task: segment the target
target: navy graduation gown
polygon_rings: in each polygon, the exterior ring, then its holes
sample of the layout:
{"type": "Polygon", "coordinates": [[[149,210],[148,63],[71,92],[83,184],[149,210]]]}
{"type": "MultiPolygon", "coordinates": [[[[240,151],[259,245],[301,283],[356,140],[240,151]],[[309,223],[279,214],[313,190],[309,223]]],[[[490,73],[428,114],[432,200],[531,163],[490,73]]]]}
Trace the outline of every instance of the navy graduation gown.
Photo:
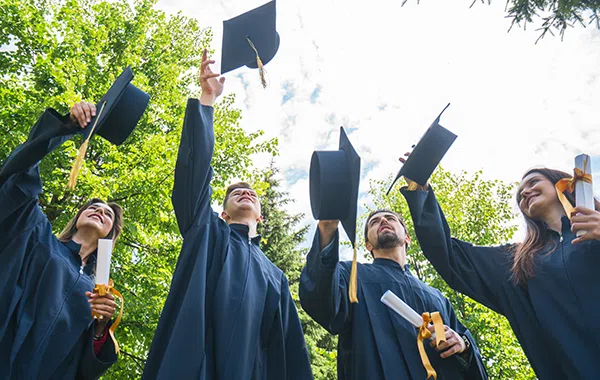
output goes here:
{"type": "Polygon", "coordinates": [[[438,352],[429,346],[428,341],[424,342],[428,356],[440,380],[475,379],[487,379],[487,375],[477,348],[469,331],[459,322],[449,301],[436,289],[432,288],[413,277],[407,266],[403,269],[397,262],[386,259],[375,259],[373,264],[358,264],[357,303],[349,303],[348,292],[351,262],[339,262],[338,232],[332,242],[320,252],[320,235],[318,229],[300,279],[300,298],[302,306],[311,317],[332,334],[339,334],[338,347],[338,379],[348,380],[377,379],[426,379],[426,374],[417,347],[417,329],[381,302],[380,298],[387,290],[391,290],[418,313],[439,311],[445,324],[469,339],[472,349],[466,360],[457,354],[443,360],[438,352]]]}
{"type": "Polygon", "coordinates": [[[107,370],[117,359],[112,340],[108,338],[97,357],[93,349],[93,320],[85,292],[93,290],[94,284],[90,276],[95,263],[94,256],[90,257],[87,265],[83,268],[79,253],[80,246],[73,242],[61,243],[52,232],[52,227],[36,201],[42,190],[38,162],[46,155],[76,133],[75,127],[69,126],[64,118],[52,110],[46,110],[32,129],[26,142],[18,147],[6,160],[0,172],[0,270],[0,379],[95,379],[107,370]]]}
{"type": "Polygon", "coordinates": [[[247,225],[227,225],[211,208],[211,180],[213,171],[210,165],[214,147],[213,120],[213,108],[201,105],[195,98],[188,101],[176,168],[172,199],[183,242],[182,248],[172,280],[171,287],[152,344],[144,372],[145,379],[312,379],[312,373],[300,321],[284,273],[268,260],[258,246],[260,237],[249,238],[247,225]]]}
{"type": "Polygon", "coordinates": [[[505,316],[511,324],[514,332],[539,379],[598,379],[597,361],[600,356],[600,304],[596,299],[600,291],[600,278],[597,273],[600,263],[600,242],[594,240],[575,245],[570,243],[576,237],[570,230],[570,224],[567,217],[562,218],[562,234],[553,232],[550,247],[555,244],[556,250],[549,254],[540,252],[535,259],[535,276],[524,286],[514,285],[510,277],[512,260],[511,246],[481,247],[452,238],[443,213],[432,191],[409,191],[402,189],[411,211],[416,233],[424,253],[449,286],[505,316]]]}

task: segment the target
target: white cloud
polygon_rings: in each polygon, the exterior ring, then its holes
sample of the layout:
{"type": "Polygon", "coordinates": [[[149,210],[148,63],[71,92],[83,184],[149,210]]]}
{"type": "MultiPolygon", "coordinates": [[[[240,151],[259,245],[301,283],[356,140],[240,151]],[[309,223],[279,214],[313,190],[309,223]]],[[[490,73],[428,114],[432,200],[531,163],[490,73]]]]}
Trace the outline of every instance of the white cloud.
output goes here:
{"type": "MultiPolygon", "coordinates": [[[[600,33],[592,27],[568,29],[563,42],[550,36],[534,44],[539,34],[532,25],[526,30],[515,28],[509,33],[510,20],[505,18],[504,3],[477,4],[469,10],[471,0],[452,2],[445,0],[410,1],[402,8],[400,0],[345,1],[333,0],[290,0],[278,2],[277,28],[282,40],[277,56],[266,66],[270,86],[263,91],[256,71],[242,68],[227,74],[226,91],[237,93],[237,106],[243,109],[242,126],[248,130],[264,129],[267,137],[279,136],[281,156],[275,161],[283,170],[308,171],[311,154],[316,149],[337,149],[339,125],[351,129],[350,138],[365,164],[370,163],[374,167],[361,183],[361,191],[367,191],[369,178],[384,179],[399,169],[397,158],[415,142],[447,103],[451,104],[440,122],[459,137],[441,163],[448,169],[474,171],[483,168],[485,177],[517,182],[527,168],[542,165],[571,171],[573,157],[580,152],[600,156],[600,132],[596,124],[600,117],[600,33]],[[282,99],[291,87],[293,95],[282,105],[282,99]]],[[[201,25],[214,28],[217,66],[219,67],[222,21],[263,4],[264,0],[233,1],[161,0],[157,5],[171,13],[179,10],[198,19],[201,25]]],[[[290,212],[304,212],[312,224],[307,178],[295,179],[288,190],[298,202],[290,207],[290,212]]]]}

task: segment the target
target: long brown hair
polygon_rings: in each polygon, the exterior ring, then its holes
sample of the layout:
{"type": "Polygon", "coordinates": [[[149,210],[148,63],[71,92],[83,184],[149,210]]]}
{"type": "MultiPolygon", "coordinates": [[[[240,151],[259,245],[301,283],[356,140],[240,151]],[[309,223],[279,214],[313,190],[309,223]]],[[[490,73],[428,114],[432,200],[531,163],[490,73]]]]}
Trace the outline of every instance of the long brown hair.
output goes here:
{"type": "MultiPolygon", "coordinates": [[[[513,251],[513,263],[511,268],[513,281],[518,284],[525,284],[527,280],[535,275],[534,266],[535,255],[547,248],[548,244],[552,241],[552,245],[547,253],[550,254],[557,248],[555,241],[551,238],[551,232],[546,227],[542,221],[537,221],[530,218],[521,211],[526,222],[526,233],[524,241],[515,245],[513,251]]],[[[550,181],[554,186],[560,179],[573,177],[569,174],[559,170],[544,168],[535,168],[529,170],[523,175],[523,179],[533,173],[538,173],[542,175],[550,181]]],[[[564,194],[571,204],[575,207],[575,198],[574,193],[565,192],[564,194]]],[[[517,205],[521,200],[521,195],[519,190],[517,193],[517,205]]],[[[600,210],[600,204],[595,199],[595,206],[596,210],[600,210]]]]}
{"type": "Polygon", "coordinates": [[[67,224],[61,233],[57,237],[60,241],[65,242],[69,241],[77,231],[76,225],[78,219],[83,212],[93,204],[100,203],[108,205],[113,211],[114,215],[113,226],[106,238],[113,239],[113,244],[116,242],[123,228],[123,210],[117,203],[108,203],[98,198],[92,198],[81,207],[80,207],[77,213],[67,224]]]}

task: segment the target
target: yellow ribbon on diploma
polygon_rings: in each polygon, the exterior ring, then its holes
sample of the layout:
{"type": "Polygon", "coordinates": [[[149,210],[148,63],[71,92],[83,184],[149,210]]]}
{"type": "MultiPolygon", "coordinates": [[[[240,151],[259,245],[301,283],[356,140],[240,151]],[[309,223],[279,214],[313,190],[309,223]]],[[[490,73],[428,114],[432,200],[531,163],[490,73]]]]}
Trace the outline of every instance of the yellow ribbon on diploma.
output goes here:
{"type": "Polygon", "coordinates": [[[423,340],[431,337],[432,335],[428,328],[429,323],[433,321],[436,341],[436,346],[445,341],[445,332],[443,322],[439,312],[428,313],[426,312],[422,314],[423,323],[419,329],[417,340],[417,344],[423,365],[427,372],[427,376],[426,380],[431,379],[429,378],[437,379],[437,374],[430,362],[424,347],[423,340]]]}
{"type": "MultiPolygon", "coordinates": [[[[118,354],[120,350],[116,339],[114,335],[114,332],[120,323],[124,308],[124,299],[122,295],[114,287],[114,283],[112,279],[110,279],[108,284],[95,284],[94,292],[101,296],[105,296],[106,294],[110,293],[119,298],[121,302],[119,314],[117,318],[114,322],[109,329],[109,334],[114,342],[115,348],[115,352],[118,354]]],[[[92,311],[93,317],[97,319],[101,319],[101,316],[92,311]]]]}
{"type": "Polygon", "coordinates": [[[575,210],[564,194],[564,191],[573,192],[577,181],[581,181],[592,184],[592,177],[590,173],[586,173],[585,170],[587,166],[588,161],[588,157],[585,157],[584,164],[583,163],[584,171],[578,168],[574,168],[574,175],[572,179],[564,178],[558,181],[555,186],[556,191],[559,199],[566,213],[568,218],[571,219],[571,214],[575,212],[575,210]]]}

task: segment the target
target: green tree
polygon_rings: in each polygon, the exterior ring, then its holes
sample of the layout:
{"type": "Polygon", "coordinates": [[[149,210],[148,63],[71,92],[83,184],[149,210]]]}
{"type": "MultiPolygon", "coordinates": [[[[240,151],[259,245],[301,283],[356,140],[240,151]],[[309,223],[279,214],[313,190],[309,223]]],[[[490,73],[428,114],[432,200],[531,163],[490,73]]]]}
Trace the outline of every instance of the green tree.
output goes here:
{"type": "MultiPolygon", "coordinates": [[[[460,320],[469,328],[478,344],[491,379],[536,379],[534,374],[507,320],[502,316],[467,297],[450,289],[423,255],[415,235],[409,209],[404,198],[399,191],[392,191],[389,196],[385,195],[390,181],[373,181],[370,187],[370,193],[373,197],[376,208],[388,208],[396,211],[405,217],[410,234],[413,238],[407,252],[407,259],[414,274],[424,282],[440,290],[451,302],[460,320]]],[[[455,175],[439,167],[429,180],[445,215],[453,237],[479,245],[496,245],[509,242],[517,228],[514,222],[514,213],[511,205],[515,184],[508,184],[498,180],[484,180],[480,171],[471,176],[464,172],[455,175]]]]}
{"type": "Polygon", "coordinates": [[[305,214],[290,214],[284,207],[293,202],[288,193],[280,189],[280,182],[277,169],[272,163],[270,169],[264,173],[262,181],[269,185],[262,196],[262,212],[264,219],[260,226],[261,239],[261,248],[267,257],[286,274],[290,284],[290,290],[297,307],[309,351],[314,377],[318,380],[337,380],[336,361],[336,352],[337,339],[330,334],[313,320],[308,315],[301,307],[298,295],[298,287],[300,275],[305,261],[306,250],[298,247],[305,241],[309,226],[299,226],[305,214]]]}
{"type": "MultiPolygon", "coordinates": [[[[506,7],[507,17],[512,19],[510,30],[515,25],[524,27],[540,19],[542,23],[539,29],[541,33],[536,42],[549,33],[553,35],[558,32],[562,39],[567,28],[572,27],[577,24],[584,27],[591,24],[595,24],[596,28],[600,29],[600,0],[506,0],[506,7]]],[[[483,4],[488,3],[490,5],[492,0],[479,0],[483,4]]],[[[476,4],[478,0],[472,0],[471,7],[476,4]]],[[[403,5],[409,0],[403,0],[403,5]]]]}
{"type": "MultiPolygon", "coordinates": [[[[100,138],[92,139],[75,191],[67,191],[65,184],[81,140],[77,138],[66,143],[41,163],[44,192],[40,199],[41,205],[58,232],[83,201],[94,196],[119,202],[125,210],[124,232],[114,252],[112,278],[126,300],[124,316],[116,335],[122,350],[119,360],[104,377],[108,379],[139,379],[168,290],[181,245],[181,240],[170,200],[175,164],[187,98],[198,96],[197,75],[203,49],[209,46],[212,38],[211,30],[201,29],[195,20],[179,14],[170,17],[155,8],[155,0],[126,0],[104,1],[80,0],[0,0],[0,76],[0,126],[0,162],[16,147],[24,141],[31,126],[46,107],[52,107],[65,114],[72,103],[81,100],[98,101],[124,68],[130,64],[135,75],[133,83],[151,95],[149,106],[135,131],[123,145],[117,148],[100,138]]],[[[225,96],[215,108],[215,152],[212,163],[215,170],[213,185],[216,199],[223,196],[224,186],[233,176],[245,178],[253,174],[252,155],[261,152],[276,153],[277,140],[261,138],[262,132],[246,133],[239,125],[241,113],[232,107],[234,96],[225,96]]]]}

